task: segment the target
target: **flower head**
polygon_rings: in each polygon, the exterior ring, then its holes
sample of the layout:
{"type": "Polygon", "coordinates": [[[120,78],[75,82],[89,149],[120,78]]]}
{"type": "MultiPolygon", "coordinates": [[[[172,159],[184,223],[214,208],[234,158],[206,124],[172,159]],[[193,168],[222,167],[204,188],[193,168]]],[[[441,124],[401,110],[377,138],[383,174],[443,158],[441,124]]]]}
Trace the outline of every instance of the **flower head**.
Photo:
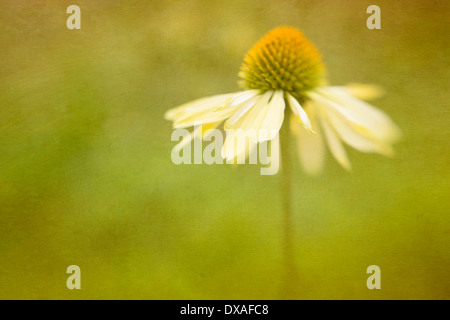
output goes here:
{"type": "MultiPolygon", "coordinates": [[[[174,128],[192,127],[196,123],[203,123],[203,129],[216,128],[224,122],[224,128],[240,132],[251,130],[257,132],[266,131],[268,134],[256,135],[250,144],[250,148],[260,142],[274,139],[283,124],[286,112],[290,112],[294,115],[289,123],[292,133],[297,137],[299,156],[305,170],[312,175],[318,173],[322,170],[326,142],[332,155],[345,169],[350,170],[351,166],[344,147],[344,143],[362,152],[378,153],[388,156],[393,154],[392,145],[400,138],[400,130],[385,113],[362,100],[377,97],[382,91],[376,86],[354,84],[346,86],[326,86],[323,63],[319,52],[299,30],[291,27],[280,27],[271,31],[258,42],[246,55],[239,74],[242,91],[203,98],[166,111],[165,118],[174,122],[174,128]],[[286,111],[286,104],[291,109],[286,111]]],[[[232,159],[249,151],[227,148],[225,143],[221,155],[227,159],[232,159]]],[[[207,130],[201,132],[193,131],[191,138],[202,136],[207,130]]],[[[226,139],[234,139],[233,134],[227,135],[226,139]]]]}
{"type": "Polygon", "coordinates": [[[239,75],[242,79],[240,83],[244,89],[256,89],[265,91],[272,90],[283,90],[292,94],[301,96],[310,90],[322,84],[323,80],[324,67],[321,60],[321,56],[319,52],[299,30],[291,27],[280,27],[271,31],[258,42],[247,54],[241,67],[239,75]]]}

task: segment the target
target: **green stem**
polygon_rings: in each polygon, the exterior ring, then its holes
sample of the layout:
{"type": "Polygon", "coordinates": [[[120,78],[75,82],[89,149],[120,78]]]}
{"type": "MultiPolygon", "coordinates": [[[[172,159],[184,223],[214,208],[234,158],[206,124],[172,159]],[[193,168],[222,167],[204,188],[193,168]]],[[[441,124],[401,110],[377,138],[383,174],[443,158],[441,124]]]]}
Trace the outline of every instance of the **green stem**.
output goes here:
{"type": "Polygon", "coordinates": [[[284,284],[282,291],[282,295],[286,298],[294,295],[296,290],[298,281],[296,264],[295,261],[293,212],[292,203],[292,185],[293,163],[293,158],[291,144],[291,139],[289,127],[291,112],[286,112],[284,123],[280,131],[281,169],[280,190],[281,188],[282,208],[284,217],[283,226],[283,247],[285,275],[284,284]]]}

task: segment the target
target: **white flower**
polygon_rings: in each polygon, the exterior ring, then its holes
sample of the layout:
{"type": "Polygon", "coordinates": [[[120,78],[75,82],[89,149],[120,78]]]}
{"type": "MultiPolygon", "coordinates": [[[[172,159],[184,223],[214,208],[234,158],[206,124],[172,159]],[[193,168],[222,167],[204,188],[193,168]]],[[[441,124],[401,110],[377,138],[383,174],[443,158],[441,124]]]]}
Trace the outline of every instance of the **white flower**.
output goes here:
{"type": "MultiPolygon", "coordinates": [[[[299,158],[306,172],[310,174],[318,174],[323,166],[326,142],[331,153],[343,168],[351,171],[351,166],[343,143],[361,152],[376,153],[391,157],[394,153],[392,145],[397,142],[401,134],[399,129],[385,113],[360,99],[370,99],[380,95],[381,90],[375,86],[353,84],[343,87],[324,85],[323,66],[320,55],[313,45],[298,30],[288,27],[280,27],[270,32],[250,50],[245,59],[240,74],[242,80],[241,85],[248,90],[208,97],[191,102],[166,112],[165,119],[173,121],[174,128],[183,128],[192,127],[196,123],[202,123],[202,132],[194,131],[190,137],[202,137],[208,128],[216,128],[224,122],[224,129],[232,129],[253,130],[258,133],[265,129],[269,134],[256,136],[250,147],[255,147],[257,143],[273,139],[283,124],[288,105],[293,115],[289,124],[298,142],[299,158]]],[[[246,150],[226,150],[226,140],[221,155],[227,159],[233,159],[246,150]]],[[[226,139],[233,139],[233,135],[227,135],[226,139]]]]}

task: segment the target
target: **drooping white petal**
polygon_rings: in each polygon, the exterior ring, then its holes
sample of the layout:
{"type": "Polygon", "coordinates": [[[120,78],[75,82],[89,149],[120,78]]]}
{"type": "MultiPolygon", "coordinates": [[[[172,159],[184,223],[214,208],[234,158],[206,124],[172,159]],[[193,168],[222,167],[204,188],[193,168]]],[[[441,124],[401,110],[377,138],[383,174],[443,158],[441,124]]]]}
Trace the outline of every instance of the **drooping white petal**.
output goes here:
{"type": "Polygon", "coordinates": [[[293,96],[288,93],[286,93],[289,105],[293,113],[298,117],[298,121],[303,124],[303,125],[307,130],[312,132],[312,127],[311,122],[307,114],[300,104],[293,96]]]}
{"type": "Polygon", "coordinates": [[[256,96],[260,93],[259,92],[258,90],[247,90],[239,93],[233,97],[231,102],[230,102],[229,106],[221,106],[215,111],[218,111],[225,107],[234,107],[239,105],[256,96]]]}
{"type": "Polygon", "coordinates": [[[335,87],[323,87],[320,91],[324,98],[335,103],[341,111],[343,110],[348,117],[347,120],[354,123],[362,132],[374,138],[387,143],[393,143],[398,141],[401,136],[401,131],[387,114],[373,106],[352,96],[343,90],[335,87]]]}
{"type": "Polygon", "coordinates": [[[363,152],[369,153],[374,152],[382,154],[386,156],[393,156],[393,149],[388,145],[378,141],[367,138],[360,134],[356,131],[344,121],[338,117],[329,117],[329,120],[336,132],[345,143],[357,150],[363,152]]]}
{"type": "Polygon", "coordinates": [[[355,131],[371,139],[382,141],[385,143],[394,143],[398,138],[398,132],[397,128],[390,118],[382,112],[360,100],[354,98],[346,94],[346,99],[343,100],[334,95],[318,93],[313,92],[309,95],[315,102],[323,108],[330,117],[340,117],[350,124],[355,131]],[[366,107],[370,106],[370,109],[366,107]]]}
{"type": "Polygon", "coordinates": [[[322,134],[318,125],[311,105],[305,106],[305,110],[311,122],[314,133],[309,132],[304,129],[294,117],[291,117],[291,129],[297,139],[297,150],[300,161],[306,173],[313,175],[317,175],[322,171],[325,158],[325,147],[322,134]]]}
{"type": "Polygon", "coordinates": [[[272,98],[267,107],[267,112],[261,125],[259,128],[255,127],[258,133],[265,130],[266,134],[258,134],[258,142],[262,142],[268,140],[272,140],[278,133],[282,125],[284,118],[285,103],[284,98],[284,93],[282,90],[278,90],[273,94],[272,98]]]}
{"type": "Polygon", "coordinates": [[[347,110],[348,109],[343,108],[338,104],[334,101],[333,101],[318,93],[314,92],[313,92],[309,94],[312,99],[315,103],[316,104],[323,108],[328,114],[330,113],[336,116],[340,116],[342,117],[353,124],[357,126],[361,126],[362,125],[358,124],[358,119],[354,117],[356,116],[347,110]]]}
{"type": "Polygon", "coordinates": [[[215,122],[222,121],[226,119],[232,115],[238,106],[231,108],[223,108],[219,111],[214,111],[219,106],[229,106],[230,102],[234,95],[224,95],[219,99],[214,99],[203,101],[199,104],[191,105],[175,117],[173,125],[174,128],[184,128],[192,126],[197,122],[202,123],[210,123],[215,122]]]}
{"type": "Polygon", "coordinates": [[[343,106],[350,111],[354,111],[356,113],[363,114],[372,118],[377,121],[384,122],[393,122],[385,113],[373,106],[359,99],[354,97],[343,89],[339,87],[323,87],[320,91],[322,95],[343,106]]]}
{"type": "Polygon", "coordinates": [[[249,154],[253,151],[256,146],[256,139],[251,135],[257,134],[251,130],[245,131],[241,129],[236,130],[230,129],[232,130],[226,130],[226,136],[225,141],[222,148],[222,156],[227,162],[233,160],[237,160],[237,163],[244,163],[249,154]]]}
{"type": "Polygon", "coordinates": [[[229,160],[234,159],[237,153],[237,149],[235,137],[235,131],[233,130],[228,130],[227,132],[226,130],[226,135],[224,143],[222,147],[221,154],[222,158],[226,160],[227,161],[231,161],[229,160]]]}
{"type": "MultiPolygon", "coordinates": [[[[273,99],[275,91],[267,91],[261,98],[257,105],[252,109],[250,114],[246,117],[242,123],[242,127],[246,130],[252,130],[256,131],[260,129],[267,114],[269,110],[270,106],[269,100],[273,99]]],[[[257,137],[256,140],[257,142],[257,137]]]]}
{"type": "Polygon", "coordinates": [[[351,171],[351,165],[344,147],[340,139],[333,130],[330,126],[328,122],[327,115],[319,110],[320,117],[321,119],[321,123],[327,143],[331,153],[333,156],[342,167],[348,171],[351,171]]]}
{"type": "Polygon", "coordinates": [[[212,110],[223,103],[227,102],[230,99],[237,95],[238,93],[234,93],[224,94],[211,96],[202,98],[186,103],[175,108],[168,110],[164,115],[165,120],[175,120],[183,116],[187,116],[190,114],[204,111],[205,110],[212,110]]]}
{"type": "Polygon", "coordinates": [[[225,123],[224,127],[226,130],[226,134],[225,142],[222,149],[222,156],[228,161],[234,159],[239,156],[240,157],[244,154],[247,156],[249,152],[246,148],[241,145],[237,145],[237,142],[247,140],[250,147],[250,149],[254,148],[258,141],[258,131],[261,127],[267,113],[270,107],[270,103],[269,102],[274,93],[273,91],[268,91],[257,96],[258,100],[252,108],[230,125],[230,119],[225,123]]]}
{"type": "Polygon", "coordinates": [[[244,130],[255,129],[255,127],[259,127],[258,123],[262,121],[267,110],[268,104],[273,94],[273,91],[268,91],[256,97],[258,100],[254,106],[250,110],[244,114],[237,120],[232,123],[230,122],[231,118],[224,125],[225,129],[240,129],[244,130]]]}
{"type": "Polygon", "coordinates": [[[234,124],[245,114],[260,100],[260,96],[258,95],[257,95],[248,100],[241,104],[241,105],[237,111],[229,118],[227,122],[227,126],[231,126],[234,124]]]}
{"type": "Polygon", "coordinates": [[[185,128],[189,127],[194,126],[196,122],[202,123],[207,124],[205,123],[210,123],[222,121],[228,118],[233,112],[231,111],[224,111],[219,113],[209,112],[203,112],[189,118],[177,121],[174,122],[173,126],[175,129],[180,128],[185,128]]]}

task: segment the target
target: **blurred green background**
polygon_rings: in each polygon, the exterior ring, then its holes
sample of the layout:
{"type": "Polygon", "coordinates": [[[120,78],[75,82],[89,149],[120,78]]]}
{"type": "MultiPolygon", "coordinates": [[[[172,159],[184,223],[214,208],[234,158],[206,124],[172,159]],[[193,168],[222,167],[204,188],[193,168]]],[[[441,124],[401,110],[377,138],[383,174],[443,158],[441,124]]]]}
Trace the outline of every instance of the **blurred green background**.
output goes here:
{"type": "Polygon", "coordinates": [[[284,299],[450,299],[449,102],[449,56],[448,43],[450,6],[448,1],[352,1],[344,0],[310,1],[219,0],[160,1],[1,1],[0,13],[0,299],[284,299]],[[162,118],[165,110],[196,98],[238,90],[237,73],[245,53],[268,31],[281,24],[299,27],[323,54],[332,85],[352,82],[373,83],[383,87],[387,94],[373,103],[388,113],[402,129],[405,137],[393,160],[348,149],[355,172],[348,174],[328,155],[325,171],[319,178],[306,177],[298,164],[292,174],[295,181],[295,251],[299,280],[291,283],[294,296],[283,295],[282,218],[278,176],[260,176],[258,166],[194,165],[175,166],[171,161],[171,124],[162,118]],[[382,30],[366,29],[367,7],[373,3],[381,7],[382,30]],[[66,289],[66,268],[73,263],[81,267],[81,290],[66,289]],[[381,290],[366,289],[366,268],[373,263],[381,268],[381,290]],[[71,3],[81,7],[81,30],[66,29],[67,8],[71,3]]]}

